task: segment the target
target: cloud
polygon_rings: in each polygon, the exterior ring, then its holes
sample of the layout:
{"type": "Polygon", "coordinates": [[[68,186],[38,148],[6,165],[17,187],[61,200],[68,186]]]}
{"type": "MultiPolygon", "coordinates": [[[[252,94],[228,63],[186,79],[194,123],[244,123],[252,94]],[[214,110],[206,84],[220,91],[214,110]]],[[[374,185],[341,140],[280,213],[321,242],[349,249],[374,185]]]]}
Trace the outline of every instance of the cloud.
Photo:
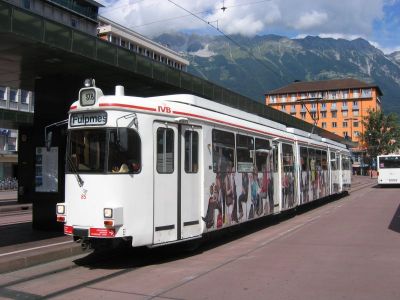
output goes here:
{"type": "Polygon", "coordinates": [[[359,36],[368,37],[372,35],[374,22],[381,20],[384,16],[384,5],[393,0],[355,0],[337,1],[315,0],[225,0],[224,4],[227,9],[222,11],[222,1],[208,0],[176,0],[172,1],[204,20],[203,21],[167,0],[107,0],[108,6],[100,11],[103,15],[140,33],[151,36],[158,35],[165,32],[180,31],[193,31],[217,34],[215,30],[209,26],[207,22],[229,34],[239,34],[251,36],[256,34],[273,33],[287,35],[294,35],[307,34],[318,35],[322,33],[329,35],[340,34],[344,36],[359,36]]]}
{"type": "Polygon", "coordinates": [[[307,12],[302,15],[299,19],[299,20],[295,25],[296,29],[298,29],[302,30],[311,28],[322,25],[324,23],[328,20],[328,16],[327,13],[323,12],[311,11],[312,12],[307,12]]]}

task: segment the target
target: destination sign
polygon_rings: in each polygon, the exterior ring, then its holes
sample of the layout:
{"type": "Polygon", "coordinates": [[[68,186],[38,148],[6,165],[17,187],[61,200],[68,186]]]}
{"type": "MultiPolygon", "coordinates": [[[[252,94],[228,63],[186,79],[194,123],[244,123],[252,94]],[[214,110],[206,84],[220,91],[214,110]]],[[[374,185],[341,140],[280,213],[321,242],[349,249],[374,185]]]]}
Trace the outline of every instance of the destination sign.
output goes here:
{"type": "Polygon", "coordinates": [[[101,111],[101,112],[79,113],[71,114],[70,119],[70,126],[72,127],[85,126],[96,126],[105,125],[107,122],[107,112],[101,111]]]}

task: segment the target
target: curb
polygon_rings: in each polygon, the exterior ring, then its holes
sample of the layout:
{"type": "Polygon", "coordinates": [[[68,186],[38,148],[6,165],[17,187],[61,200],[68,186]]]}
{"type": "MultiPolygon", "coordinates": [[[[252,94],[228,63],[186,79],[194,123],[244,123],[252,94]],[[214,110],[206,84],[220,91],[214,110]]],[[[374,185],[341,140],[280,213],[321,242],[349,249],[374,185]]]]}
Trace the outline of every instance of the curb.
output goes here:
{"type": "Polygon", "coordinates": [[[0,212],[4,212],[21,211],[25,211],[32,210],[32,204],[18,204],[16,205],[10,205],[0,206],[0,212]]]}
{"type": "Polygon", "coordinates": [[[80,244],[76,244],[71,241],[71,245],[62,247],[49,251],[43,251],[40,253],[34,253],[25,256],[11,257],[12,258],[6,261],[4,256],[4,261],[0,261],[0,274],[7,273],[21,269],[31,267],[37,265],[46,263],[65,258],[85,253],[90,253],[86,250],[83,250],[80,244]]]}

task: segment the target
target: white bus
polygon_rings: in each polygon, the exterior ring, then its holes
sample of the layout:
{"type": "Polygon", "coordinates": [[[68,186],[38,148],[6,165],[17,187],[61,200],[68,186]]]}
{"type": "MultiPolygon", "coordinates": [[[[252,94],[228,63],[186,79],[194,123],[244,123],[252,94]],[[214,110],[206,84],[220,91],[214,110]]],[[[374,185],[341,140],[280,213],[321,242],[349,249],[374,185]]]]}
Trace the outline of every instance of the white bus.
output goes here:
{"type": "Polygon", "coordinates": [[[274,122],[270,120],[192,95],[181,94],[146,98],[125,96],[123,86],[117,86],[115,95],[104,96],[101,90],[93,85],[80,89],[79,100],[72,104],[69,113],[67,151],[66,156],[65,203],[57,203],[57,220],[64,223],[64,233],[84,242],[96,246],[105,241],[126,240],[133,246],[146,246],[151,247],[200,238],[207,233],[293,208],[334,194],[345,193],[350,189],[351,171],[349,152],[343,144],[274,122]]]}
{"type": "Polygon", "coordinates": [[[392,184],[400,184],[400,155],[389,154],[391,155],[381,155],[377,157],[378,185],[392,184]]]}

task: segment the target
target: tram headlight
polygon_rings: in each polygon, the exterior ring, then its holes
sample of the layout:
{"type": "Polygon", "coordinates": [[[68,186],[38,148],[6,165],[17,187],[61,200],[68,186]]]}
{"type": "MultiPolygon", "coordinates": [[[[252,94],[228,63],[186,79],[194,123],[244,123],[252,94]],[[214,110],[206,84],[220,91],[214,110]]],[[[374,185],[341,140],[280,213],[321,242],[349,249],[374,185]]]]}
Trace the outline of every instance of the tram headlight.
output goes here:
{"type": "Polygon", "coordinates": [[[111,208],[104,208],[103,212],[104,218],[112,218],[113,216],[113,209],[111,208]]]}
{"type": "Polygon", "coordinates": [[[57,209],[57,214],[62,215],[66,214],[65,213],[65,205],[61,204],[57,204],[56,211],[57,209]]]}

